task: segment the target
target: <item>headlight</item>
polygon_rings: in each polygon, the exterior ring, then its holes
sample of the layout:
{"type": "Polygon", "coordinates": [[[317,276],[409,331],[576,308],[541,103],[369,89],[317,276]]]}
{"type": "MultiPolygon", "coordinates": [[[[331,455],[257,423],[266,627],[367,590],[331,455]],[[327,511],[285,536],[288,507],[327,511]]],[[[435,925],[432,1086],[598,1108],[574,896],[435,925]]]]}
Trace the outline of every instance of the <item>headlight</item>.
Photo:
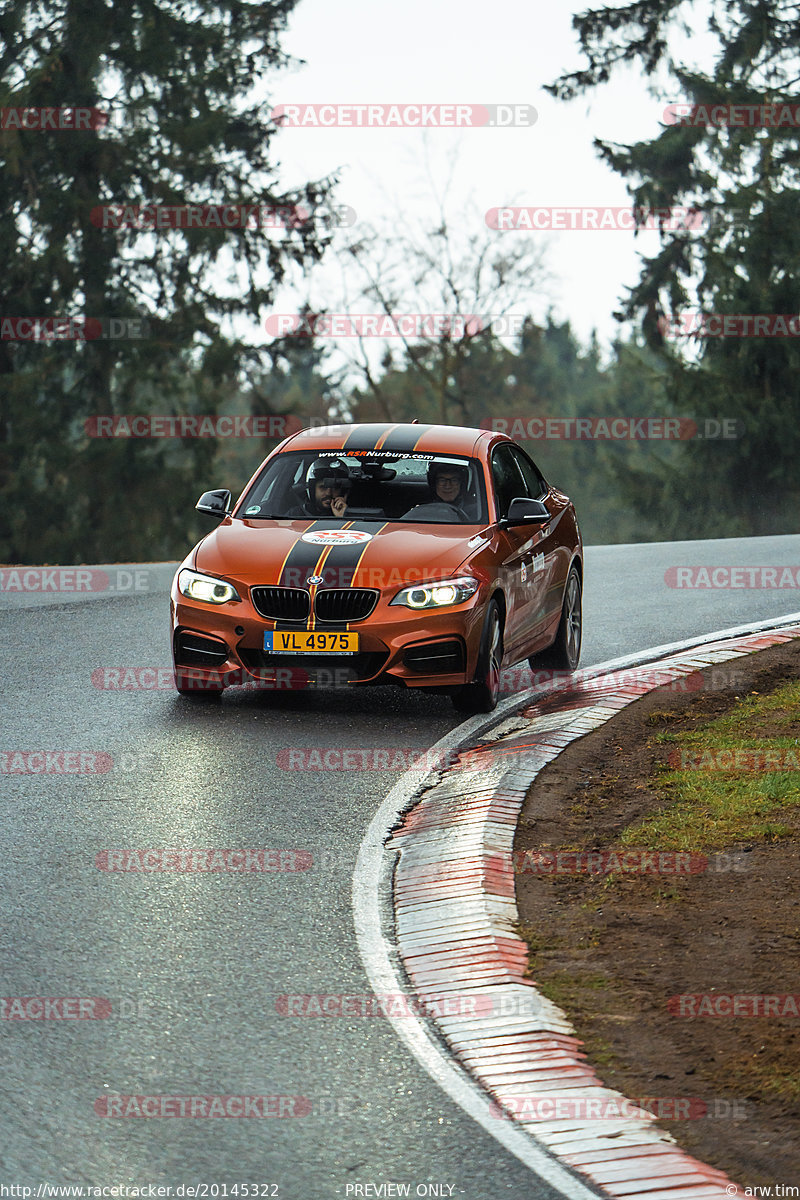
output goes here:
{"type": "Polygon", "coordinates": [[[215,604],[222,604],[232,600],[240,600],[241,598],[234,587],[229,583],[214,577],[201,574],[189,569],[182,569],[178,575],[178,590],[184,595],[192,599],[215,604]]]}
{"type": "Polygon", "coordinates": [[[389,602],[393,605],[402,605],[412,609],[429,609],[460,604],[473,596],[480,586],[479,581],[470,575],[434,583],[425,583],[404,588],[389,602]]]}

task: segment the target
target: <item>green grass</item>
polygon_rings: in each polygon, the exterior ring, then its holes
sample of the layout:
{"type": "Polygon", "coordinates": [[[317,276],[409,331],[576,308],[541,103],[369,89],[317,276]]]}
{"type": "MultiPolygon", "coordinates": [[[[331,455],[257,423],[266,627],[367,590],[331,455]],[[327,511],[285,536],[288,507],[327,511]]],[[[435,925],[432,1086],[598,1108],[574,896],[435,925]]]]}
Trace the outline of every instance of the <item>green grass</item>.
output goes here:
{"type": "MultiPolygon", "coordinates": [[[[770,842],[790,836],[796,831],[781,818],[782,811],[800,807],[800,770],[762,771],[664,768],[654,780],[655,789],[667,803],[661,812],[626,827],[619,840],[621,846],[663,850],[698,851],[721,849],[740,842],[770,842]]],[[[800,734],[800,683],[792,682],[765,696],[754,693],[737,700],[735,707],[702,727],[689,731],[658,733],[656,741],[693,754],[741,749],[774,750],[794,750],[800,759],[800,734]]]]}

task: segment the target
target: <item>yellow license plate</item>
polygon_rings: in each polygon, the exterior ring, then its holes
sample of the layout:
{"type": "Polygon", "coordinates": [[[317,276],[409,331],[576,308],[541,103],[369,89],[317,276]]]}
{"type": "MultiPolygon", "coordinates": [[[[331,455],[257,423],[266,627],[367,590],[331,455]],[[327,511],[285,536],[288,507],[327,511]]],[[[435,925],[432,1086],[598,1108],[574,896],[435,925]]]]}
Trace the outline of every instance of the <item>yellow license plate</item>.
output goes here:
{"type": "Polygon", "coordinates": [[[270,631],[264,633],[264,650],[273,653],[353,654],[358,652],[359,634],[350,632],[284,631],[270,631]]]}

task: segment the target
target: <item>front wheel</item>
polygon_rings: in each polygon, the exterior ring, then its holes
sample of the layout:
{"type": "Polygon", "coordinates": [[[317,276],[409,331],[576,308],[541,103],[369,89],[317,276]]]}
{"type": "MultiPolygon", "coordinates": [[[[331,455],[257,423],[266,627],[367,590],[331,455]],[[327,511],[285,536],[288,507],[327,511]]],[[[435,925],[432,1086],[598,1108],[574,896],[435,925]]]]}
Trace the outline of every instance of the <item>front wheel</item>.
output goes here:
{"type": "Polygon", "coordinates": [[[535,671],[544,667],[572,672],[576,669],[580,658],[582,635],[582,590],[580,576],[576,567],[572,566],[568,577],[563,600],[561,617],[556,638],[552,645],[544,651],[529,658],[529,665],[535,671]]]}
{"type": "Polygon", "coordinates": [[[452,702],[457,711],[469,714],[491,712],[497,707],[500,691],[500,676],[503,652],[502,643],[502,628],[499,610],[496,601],[492,600],[488,607],[481,639],[478,660],[477,681],[463,686],[454,691],[451,696],[452,702]]]}

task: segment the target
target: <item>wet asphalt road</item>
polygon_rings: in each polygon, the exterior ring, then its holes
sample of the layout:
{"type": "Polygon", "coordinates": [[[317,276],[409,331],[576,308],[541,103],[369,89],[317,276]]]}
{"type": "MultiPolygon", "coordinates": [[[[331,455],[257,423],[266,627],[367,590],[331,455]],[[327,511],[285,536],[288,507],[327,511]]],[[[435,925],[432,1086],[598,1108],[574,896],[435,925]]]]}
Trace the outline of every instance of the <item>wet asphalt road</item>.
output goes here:
{"type": "MultiPolygon", "coordinates": [[[[182,700],[170,690],[109,691],[92,685],[95,667],[168,666],[167,590],[122,597],[6,597],[2,619],[3,751],[86,751],[111,755],[115,767],[104,774],[0,774],[3,903],[0,908],[1,996],[104,997],[113,1013],[103,1020],[2,1020],[3,1080],[0,1090],[0,1182],[22,1184],[278,1185],[257,1194],[304,1200],[353,1195],[352,1184],[444,1184],[441,1194],[475,1199],[557,1196],[441,1093],[380,1018],[285,1016],[279,1011],[281,994],[369,992],[354,938],[350,905],[351,876],[361,838],[398,772],[287,771],[277,765],[281,747],[427,747],[460,722],[447,699],[386,689],[340,693],[272,694],[231,691],[216,705],[182,700]],[[147,873],[102,871],[94,863],[98,851],[131,847],[288,848],[309,851],[318,865],[307,871],[271,873],[147,873]],[[268,1119],[116,1119],[96,1115],[97,1100],[116,1095],[292,1096],[306,1116],[268,1119]]],[[[800,609],[796,590],[681,591],[664,586],[664,571],[676,564],[800,565],[800,536],[744,541],[599,548],[588,551],[584,666],[657,644],[800,609]]]]}

